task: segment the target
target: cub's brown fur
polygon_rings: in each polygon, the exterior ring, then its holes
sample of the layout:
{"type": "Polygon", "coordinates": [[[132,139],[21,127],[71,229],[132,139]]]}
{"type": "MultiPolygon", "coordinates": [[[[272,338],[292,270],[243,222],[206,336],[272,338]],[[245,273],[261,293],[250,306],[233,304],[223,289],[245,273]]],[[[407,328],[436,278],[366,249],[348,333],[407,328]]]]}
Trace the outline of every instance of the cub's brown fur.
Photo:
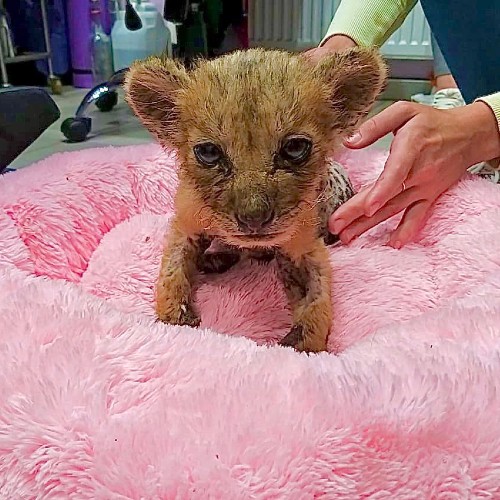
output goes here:
{"type": "Polygon", "coordinates": [[[196,325],[200,322],[192,306],[192,281],[197,270],[224,271],[237,262],[242,251],[257,251],[275,255],[293,313],[293,328],[281,343],[300,350],[315,352],[325,350],[332,318],[330,294],[331,288],[330,266],[326,245],[326,220],[333,210],[352,194],[349,182],[326,161],[341,137],[351,132],[375,100],[385,81],[385,67],[379,55],[371,49],[355,49],[325,58],[314,67],[302,56],[279,51],[252,50],[233,53],[211,61],[202,61],[189,71],[175,61],[152,58],[135,64],[128,73],[126,88],[128,102],[146,126],[163,145],[178,148],[180,161],[179,184],[176,200],[176,214],[168,236],[157,286],[157,312],[159,319],[169,323],[196,325]],[[206,251],[215,238],[226,246],[216,253],[206,251]]]}

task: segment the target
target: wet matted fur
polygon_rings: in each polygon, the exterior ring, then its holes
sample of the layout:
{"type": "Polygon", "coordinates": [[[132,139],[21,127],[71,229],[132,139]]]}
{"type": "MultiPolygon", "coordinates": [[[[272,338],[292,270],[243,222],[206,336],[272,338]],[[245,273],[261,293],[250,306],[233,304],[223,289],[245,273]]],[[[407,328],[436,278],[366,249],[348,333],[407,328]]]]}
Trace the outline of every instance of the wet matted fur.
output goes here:
{"type": "Polygon", "coordinates": [[[176,198],[176,214],[168,234],[157,287],[157,313],[160,320],[175,324],[198,325],[199,319],[191,304],[193,279],[197,271],[222,272],[238,262],[242,254],[276,258],[293,313],[293,327],[281,343],[301,350],[315,352],[325,350],[332,317],[330,268],[326,246],[334,237],[327,232],[327,221],[332,212],[353,194],[351,184],[341,167],[327,160],[341,138],[350,133],[369,109],[385,84],[386,70],[380,55],[373,49],[358,48],[327,57],[314,66],[303,57],[285,52],[256,49],[232,53],[214,60],[202,61],[189,70],[173,60],[154,57],[134,64],[128,74],[126,84],[127,99],[134,111],[162,145],[177,148],[180,161],[179,186],[176,198]],[[207,251],[215,239],[223,245],[219,252],[207,251]]]}

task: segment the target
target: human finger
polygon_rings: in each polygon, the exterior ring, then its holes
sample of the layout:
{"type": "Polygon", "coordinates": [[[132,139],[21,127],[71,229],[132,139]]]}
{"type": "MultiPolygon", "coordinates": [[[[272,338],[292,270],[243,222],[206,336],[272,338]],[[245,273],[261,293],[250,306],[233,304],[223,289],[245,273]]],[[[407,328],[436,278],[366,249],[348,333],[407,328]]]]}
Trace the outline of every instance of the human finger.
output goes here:
{"type": "Polygon", "coordinates": [[[432,203],[430,200],[425,199],[417,202],[407,208],[401,221],[396,230],[392,234],[388,244],[394,248],[399,249],[414,239],[427,220],[432,203]]]}
{"type": "Polygon", "coordinates": [[[400,101],[390,106],[371,118],[365,121],[354,134],[344,140],[344,145],[349,148],[354,149],[359,149],[370,145],[386,135],[398,129],[402,126],[416,114],[418,109],[414,104],[408,102],[400,101]]]}
{"type": "Polygon", "coordinates": [[[365,215],[371,216],[390,200],[407,188],[408,176],[417,160],[418,156],[418,151],[414,145],[408,143],[406,136],[397,136],[393,143],[382,173],[377,180],[366,197],[365,215]]]}
{"type": "Polygon", "coordinates": [[[371,186],[367,186],[360,191],[337,209],[330,218],[329,223],[329,229],[331,233],[338,235],[347,226],[364,214],[366,202],[366,197],[371,186]]]}
{"type": "Polygon", "coordinates": [[[408,207],[411,203],[415,202],[415,198],[417,190],[416,188],[410,188],[401,193],[389,201],[374,214],[370,217],[363,215],[346,227],[339,235],[342,242],[346,244],[348,243],[368,230],[399,213],[408,207]]]}

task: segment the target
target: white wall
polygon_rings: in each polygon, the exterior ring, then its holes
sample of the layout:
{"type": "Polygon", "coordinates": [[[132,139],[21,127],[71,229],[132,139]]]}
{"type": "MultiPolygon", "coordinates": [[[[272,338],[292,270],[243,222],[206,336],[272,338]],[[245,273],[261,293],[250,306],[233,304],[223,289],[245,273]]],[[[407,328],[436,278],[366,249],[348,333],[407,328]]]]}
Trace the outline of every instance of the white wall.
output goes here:
{"type": "MultiPolygon", "coordinates": [[[[249,0],[249,23],[250,45],[255,46],[281,48],[289,50],[300,50],[317,45],[322,39],[341,0],[249,0]]],[[[432,52],[430,44],[430,31],[420,4],[418,4],[402,25],[384,45],[381,50],[388,58],[425,60],[432,58],[432,52]]]]}

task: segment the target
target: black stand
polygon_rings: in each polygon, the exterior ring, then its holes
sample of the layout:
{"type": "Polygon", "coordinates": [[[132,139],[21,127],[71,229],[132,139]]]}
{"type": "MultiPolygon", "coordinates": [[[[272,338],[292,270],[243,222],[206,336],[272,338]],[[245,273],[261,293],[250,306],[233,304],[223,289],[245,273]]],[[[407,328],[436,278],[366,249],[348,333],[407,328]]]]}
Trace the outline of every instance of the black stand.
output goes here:
{"type": "Polygon", "coordinates": [[[45,90],[37,88],[14,88],[0,89],[0,173],[4,172],[11,162],[29,146],[53,123],[60,117],[60,112],[56,104],[45,90]]]}

